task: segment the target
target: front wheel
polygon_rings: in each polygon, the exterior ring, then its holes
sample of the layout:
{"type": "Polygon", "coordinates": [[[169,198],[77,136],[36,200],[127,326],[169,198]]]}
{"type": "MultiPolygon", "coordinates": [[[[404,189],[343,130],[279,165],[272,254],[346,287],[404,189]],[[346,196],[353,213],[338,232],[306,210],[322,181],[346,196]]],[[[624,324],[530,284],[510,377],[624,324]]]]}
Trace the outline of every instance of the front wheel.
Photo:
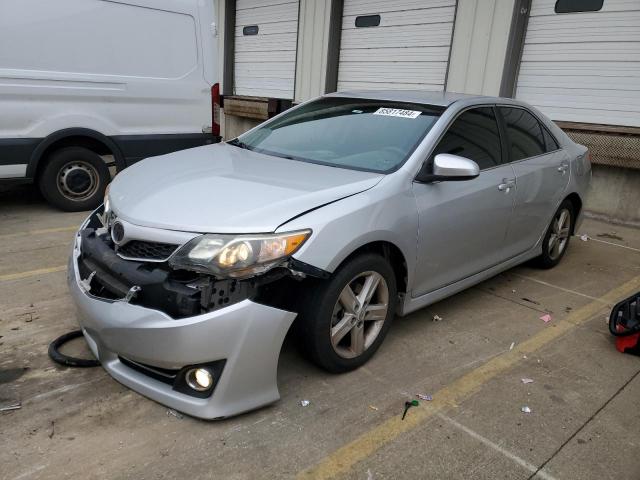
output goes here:
{"type": "Polygon", "coordinates": [[[367,362],[377,350],[384,339],[393,319],[396,305],[397,290],[394,272],[389,264],[383,257],[373,254],[364,254],[350,260],[337,270],[329,281],[314,286],[304,301],[298,327],[304,352],[315,363],[329,372],[340,373],[355,369],[367,362]]]}
{"type": "Polygon", "coordinates": [[[110,180],[110,172],[105,163],[99,155],[88,149],[81,147],[68,147],[56,151],[48,158],[39,178],[39,186],[43,195],[48,202],[64,211],[81,211],[94,209],[102,203],[106,187],[110,180]]]}
{"type": "Polygon", "coordinates": [[[557,265],[565,254],[568,247],[569,242],[574,223],[574,213],[573,204],[568,200],[564,200],[559,207],[554,216],[548,228],[542,243],[542,254],[536,259],[536,263],[543,268],[551,268],[557,265]]]}

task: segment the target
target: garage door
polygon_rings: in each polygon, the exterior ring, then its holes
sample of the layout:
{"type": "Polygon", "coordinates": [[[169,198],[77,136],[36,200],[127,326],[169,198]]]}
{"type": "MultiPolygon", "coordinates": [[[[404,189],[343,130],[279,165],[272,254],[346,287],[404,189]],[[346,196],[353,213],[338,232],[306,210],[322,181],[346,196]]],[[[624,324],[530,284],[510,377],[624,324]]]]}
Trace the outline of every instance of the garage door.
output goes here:
{"type": "MultiPolygon", "coordinates": [[[[555,13],[556,0],[533,0],[517,84],[516,97],[535,105],[555,120],[563,121],[640,127],[640,0],[604,0],[600,11],[573,13],[555,13]]],[[[599,2],[562,2],[570,8],[573,3],[578,9],[585,4],[597,9],[599,2]]]]}
{"type": "Polygon", "coordinates": [[[338,73],[338,90],[367,89],[409,89],[444,90],[455,12],[456,0],[400,0],[396,1],[364,0],[345,0],[341,37],[341,46],[338,73]]]}
{"type": "Polygon", "coordinates": [[[298,1],[274,0],[237,0],[236,7],[235,54],[234,67],[234,94],[239,95],[258,96],[275,98],[292,99],[294,94],[295,68],[298,20],[298,1]]]}

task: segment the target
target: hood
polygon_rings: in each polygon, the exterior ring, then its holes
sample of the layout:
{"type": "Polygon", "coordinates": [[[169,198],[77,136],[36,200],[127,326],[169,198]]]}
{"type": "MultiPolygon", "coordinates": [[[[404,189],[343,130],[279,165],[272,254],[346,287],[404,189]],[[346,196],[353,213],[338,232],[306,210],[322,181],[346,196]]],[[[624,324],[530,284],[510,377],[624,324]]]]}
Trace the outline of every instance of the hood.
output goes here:
{"type": "Polygon", "coordinates": [[[114,213],[125,220],[138,225],[165,229],[205,233],[259,233],[272,232],[288,220],[310,210],[371,188],[384,176],[379,174],[318,165],[261,154],[226,144],[217,144],[186,150],[144,160],[135,164],[116,176],[110,187],[110,200],[114,213]]]}

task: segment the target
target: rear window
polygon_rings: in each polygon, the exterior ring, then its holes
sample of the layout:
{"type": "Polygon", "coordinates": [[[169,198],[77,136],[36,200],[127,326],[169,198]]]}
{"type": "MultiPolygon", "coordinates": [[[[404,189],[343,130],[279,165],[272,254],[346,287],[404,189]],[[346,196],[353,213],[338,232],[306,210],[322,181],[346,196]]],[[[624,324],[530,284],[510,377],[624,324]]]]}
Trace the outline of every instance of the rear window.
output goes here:
{"type": "Polygon", "coordinates": [[[543,130],[538,121],[532,114],[521,108],[500,107],[499,109],[506,124],[510,155],[510,160],[515,161],[543,154],[547,151],[543,130]]]}
{"type": "Polygon", "coordinates": [[[445,108],[410,103],[331,97],[317,100],[286,113],[275,121],[246,133],[230,143],[259,152],[296,160],[338,167],[384,173],[394,171],[405,161],[438,119],[445,108]]]}

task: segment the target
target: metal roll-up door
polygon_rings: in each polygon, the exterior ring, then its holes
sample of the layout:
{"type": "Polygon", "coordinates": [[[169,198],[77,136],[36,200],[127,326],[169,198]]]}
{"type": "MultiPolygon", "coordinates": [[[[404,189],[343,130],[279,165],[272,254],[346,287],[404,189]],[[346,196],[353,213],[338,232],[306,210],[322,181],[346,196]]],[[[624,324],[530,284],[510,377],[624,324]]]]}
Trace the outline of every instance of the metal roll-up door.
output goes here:
{"type": "MultiPolygon", "coordinates": [[[[603,0],[601,9],[597,11],[565,13],[555,13],[556,0],[533,0],[517,82],[516,97],[535,105],[556,121],[640,127],[640,0],[603,0]]],[[[585,2],[561,2],[566,7],[584,8],[598,3],[591,1],[585,2]]]]}
{"type": "Polygon", "coordinates": [[[290,1],[282,0],[237,0],[234,63],[234,95],[240,95],[292,99],[294,94],[295,71],[299,0],[290,1]]]}
{"type": "Polygon", "coordinates": [[[338,73],[338,90],[371,89],[405,89],[444,90],[451,44],[456,5],[456,0],[401,0],[397,1],[363,0],[344,0],[344,7],[338,73]]]}

